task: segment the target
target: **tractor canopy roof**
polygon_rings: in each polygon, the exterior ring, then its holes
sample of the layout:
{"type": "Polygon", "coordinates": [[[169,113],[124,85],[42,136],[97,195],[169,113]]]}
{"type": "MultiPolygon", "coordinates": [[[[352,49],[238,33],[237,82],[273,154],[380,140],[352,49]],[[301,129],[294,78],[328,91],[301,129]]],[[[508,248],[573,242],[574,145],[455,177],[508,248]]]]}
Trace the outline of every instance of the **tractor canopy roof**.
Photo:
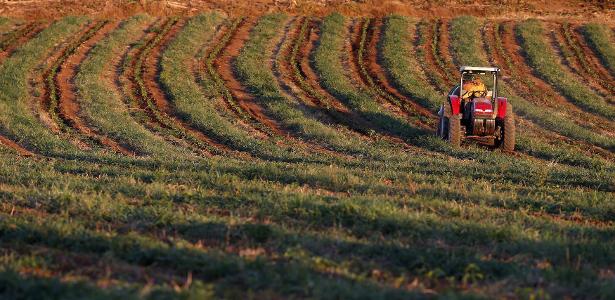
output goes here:
{"type": "Polygon", "coordinates": [[[479,67],[467,66],[464,66],[460,67],[460,72],[463,74],[479,74],[494,73],[498,73],[500,72],[500,68],[496,67],[479,67]]]}

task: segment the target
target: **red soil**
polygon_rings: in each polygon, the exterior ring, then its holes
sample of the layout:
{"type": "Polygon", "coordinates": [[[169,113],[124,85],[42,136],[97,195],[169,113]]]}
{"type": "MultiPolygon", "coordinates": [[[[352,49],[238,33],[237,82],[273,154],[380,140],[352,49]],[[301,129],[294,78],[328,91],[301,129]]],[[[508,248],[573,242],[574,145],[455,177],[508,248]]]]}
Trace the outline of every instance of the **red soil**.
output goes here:
{"type": "Polygon", "coordinates": [[[66,123],[77,131],[97,141],[115,151],[127,155],[134,155],[134,153],[116,142],[90,128],[88,125],[79,115],[80,110],[77,98],[76,89],[73,81],[80,64],[86,59],[88,52],[110,32],[117,26],[117,23],[107,23],[90,38],[78,47],[75,52],[66,59],[62,64],[55,78],[56,83],[59,93],[59,115],[66,123]]]}
{"type": "MultiPolygon", "coordinates": [[[[582,148],[577,149],[580,151],[586,151],[589,156],[597,154],[605,158],[612,158],[613,156],[611,152],[582,141],[577,141],[540,127],[534,123],[530,121],[517,116],[517,123],[522,124],[531,132],[535,132],[535,134],[540,136],[545,142],[556,141],[564,142],[570,145],[577,147],[582,144],[582,148]]],[[[491,51],[489,59],[492,64],[502,66],[506,66],[506,58],[502,54],[500,50],[495,48],[496,42],[494,28],[494,24],[488,23],[483,31],[484,37],[484,43],[489,43],[494,51],[491,51]]],[[[504,68],[503,74],[509,83],[512,79],[506,75],[511,74],[517,75],[515,69],[504,68]]]]}
{"type": "MultiPolygon", "coordinates": [[[[435,116],[432,112],[419,105],[393,87],[388,80],[387,73],[379,62],[378,47],[382,33],[381,31],[383,24],[382,19],[374,19],[368,31],[368,36],[365,60],[365,65],[369,75],[374,83],[382,90],[402,103],[406,105],[404,108],[408,114],[419,115],[433,119],[435,116]]],[[[432,128],[431,125],[420,123],[421,126],[427,125],[428,128],[432,128]]]]}
{"type": "Polygon", "coordinates": [[[534,95],[527,84],[513,80],[509,81],[516,90],[522,92],[522,96],[532,102],[548,106],[558,111],[576,115],[569,119],[584,127],[591,126],[603,134],[609,136],[614,131],[613,124],[601,118],[583,111],[568,101],[543,80],[533,73],[532,69],[527,63],[522,53],[521,47],[517,43],[514,31],[514,23],[507,21],[504,25],[504,29],[501,35],[502,45],[506,54],[512,61],[513,70],[509,70],[518,74],[518,77],[530,82],[540,93],[543,97],[538,97],[534,95]]]}
{"type": "MultiPolygon", "coordinates": [[[[361,63],[363,63],[359,58],[360,44],[362,36],[362,30],[365,20],[360,19],[356,20],[353,20],[348,27],[347,38],[345,45],[346,49],[342,56],[343,58],[344,69],[348,70],[348,75],[350,80],[358,90],[368,90],[373,91],[367,79],[361,70],[361,63]]],[[[375,100],[382,106],[399,117],[406,120],[410,119],[410,115],[401,108],[394,104],[384,97],[374,92],[375,100]]],[[[362,55],[366,56],[367,52],[362,55]]]]}
{"type": "Polygon", "coordinates": [[[168,100],[166,95],[162,89],[158,80],[158,76],[160,72],[160,61],[162,57],[162,53],[166,47],[182,29],[184,21],[180,21],[174,25],[167,33],[154,47],[151,51],[150,55],[144,60],[143,75],[143,79],[148,93],[156,105],[156,109],[184,130],[201,141],[218,149],[224,152],[228,152],[232,151],[227,146],[215,141],[207,136],[202,132],[191,127],[187,124],[174,116],[172,109],[172,105],[168,100]]]}
{"type": "Polygon", "coordinates": [[[439,54],[439,58],[443,61],[446,69],[441,71],[447,75],[445,79],[451,86],[457,85],[457,81],[452,74],[458,74],[458,68],[453,61],[453,57],[450,51],[450,39],[449,24],[449,20],[445,19],[442,19],[439,28],[438,46],[437,53],[439,54]]]}
{"type": "MultiPolygon", "coordinates": [[[[423,46],[423,50],[425,62],[422,66],[426,73],[431,73],[442,81],[445,85],[449,85],[453,84],[449,81],[446,71],[441,68],[437,61],[436,57],[434,56],[433,41],[435,33],[432,26],[429,22],[425,27],[424,37],[425,43],[423,46]]],[[[440,86],[438,82],[432,80],[432,84],[435,89],[443,93],[448,92],[448,88],[440,86]]]]}
{"type": "Polygon", "coordinates": [[[564,34],[571,34],[562,23],[546,23],[546,27],[550,32],[549,38],[550,38],[554,51],[560,55],[563,66],[569,71],[570,75],[576,77],[577,80],[584,83],[589,88],[593,90],[604,98],[608,97],[609,91],[593,76],[594,72],[590,70],[588,65],[583,63],[584,57],[578,56],[573,47],[577,46],[573,39],[571,44],[564,34]],[[568,56],[564,55],[564,51],[568,52],[572,55],[568,56]]]}
{"type": "Polygon", "coordinates": [[[269,128],[274,134],[282,136],[289,135],[281,127],[277,121],[267,116],[261,106],[257,104],[254,98],[236,77],[233,65],[234,59],[239,55],[242,48],[249,37],[250,31],[255,24],[255,20],[251,20],[242,22],[234,33],[228,45],[222,51],[220,56],[215,60],[214,64],[220,77],[224,80],[226,86],[230,92],[233,98],[241,109],[249,114],[251,118],[269,128]]]}
{"type": "MultiPolygon", "coordinates": [[[[589,75],[598,81],[604,88],[608,90],[611,96],[615,95],[615,78],[601,62],[594,52],[582,36],[580,32],[580,28],[570,28],[570,33],[572,37],[573,41],[582,50],[584,59],[589,65],[590,70],[588,70],[589,75]]],[[[615,100],[613,97],[609,97],[611,103],[615,104],[615,100]]]]}
{"type": "Polygon", "coordinates": [[[26,156],[35,156],[33,155],[35,154],[28,150],[11,140],[1,135],[0,136],[0,144],[1,144],[12,149],[18,153],[19,155],[26,156]]]}
{"type": "Polygon", "coordinates": [[[5,47],[0,53],[0,63],[5,59],[13,54],[18,48],[37,35],[41,31],[46,27],[46,25],[38,22],[33,22],[24,26],[24,28],[19,29],[19,37],[14,41],[10,44],[5,47]]]}

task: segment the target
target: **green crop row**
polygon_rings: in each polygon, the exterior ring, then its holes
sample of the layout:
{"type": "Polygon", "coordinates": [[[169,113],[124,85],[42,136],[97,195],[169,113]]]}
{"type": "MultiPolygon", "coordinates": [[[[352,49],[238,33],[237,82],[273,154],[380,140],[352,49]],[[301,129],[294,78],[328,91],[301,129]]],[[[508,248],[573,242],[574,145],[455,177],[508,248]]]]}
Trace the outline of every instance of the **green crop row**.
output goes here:
{"type": "Polygon", "coordinates": [[[6,51],[9,46],[10,46],[18,39],[22,36],[28,33],[28,31],[33,30],[35,30],[34,29],[36,25],[28,24],[19,27],[3,35],[1,40],[0,41],[0,51],[6,51]]]}
{"type": "Polygon", "coordinates": [[[192,19],[169,45],[163,54],[161,64],[161,83],[174,106],[179,116],[195,128],[204,132],[213,139],[226,145],[236,150],[247,152],[252,155],[259,158],[272,161],[305,162],[317,163],[330,162],[330,158],[306,153],[302,147],[287,147],[276,144],[271,140],[262,140],[249,134],[236,125],[223,118],[218,111],[214,101],[222,92],[212,77],[200,74],[201,89],[197,83],[194,75],[186,62],[198,55],[200,47],[213,35],[213,30],[203,31],[202,27],[211,28],[207,24],[209,17],[200,17],[196,19],[192,19]],[[194,78],[191,80],[176,80],[176,78],[194,78]]]}
{"type": "MultiPolygon", "coordinates": [[[[15,244],[42,246],[70,253],[89,253],[119,262],[142,267],[146,270],[153,265],[169,274],[183,274],[192,270],[195,280],[215,278],[233,287],[240,282],[258,290],[271,279],[264,278],[253,285],[231,274],[274,272],[267,256],[262,256],[261,269],[250,263],[236,269],[237,255],[219,253],[229,244],[264,248],[280,257],[278,264],[305,263],[310,267],[301,271],[316,275],[328,268],[344,269],[344,278],[353,281],[363,277],[366,282],[377,280],[368,275],[374,266],[387,265],[383,272],[428,280],[430,271],[437,270],[438,276],[451,277],[452,285],[462,288],[464,275],[473,274],[467,265],[475,264],[481,274],[487,274],[488,278],[474,278],[475,282],[485,284],[511,277],[527,279],[536,272],[547,274],[566,272],[569,255],[585,257],[586,274],[594,274],[598,266],[610,263],[611,246],[608,232],[583,227],[584,233],[580,238],[577,227],[537,218],[529,214],[489,208],[487,203],[495,202],[508,207],[529,207],[531,211],[549,210],[557,213],[558,207],[572,201],[583,209],[595,207],[596,211],[587,211],[588,216],[608,218],[612,209],[601,210],[598,203],[606,201],[609,193],[599,193],[594,200],[587,200],[586,191],[571,190],[569,195],[552,194],[546,189],[534,193],[519,186],[519,190],[506,191],[508,186],[485,193],[485,188],[493,186],[490,182],[468,178],[460,182],[456,177],[441,183],[442,175],[433,176],[433,184],[419,186],[415,197],[408,199],[401,193],[399,198],[385,194],[381,196],[316,196],[296,188],[296,192],[279,192],[280,188],[265,182],[244,183],[230,180],[228,176],[194,169],[202,175],[201,181],[215,187],[213,192],[184,183],[182,188],[163,177],[153,178],[156,183],[136,182],[131,175],[106,177],[82,175],[62,176],[44,171],[49,166],[38,166],[44,170],[36,173],[12,172],[24,176],[57,178],[62,184],[47,190],[25,188],[5,193],[4,197],[19,207],[38,203],[39,211],[49,213],[44,224],[22,215],[2,222],[1,228],[3,240],[10,240],[15,244]],[[212,208],[232,211],[235,216],[254,216],[271,220],[266,224],[246,222],[241,219],[217,217],[208,213],[212,208]],[[480,260],[487,253],[509,256],[522,255],[528,259],[509,264],[499,260],[480,260]],[[134,227],[133,233],[96,229],[93,220],[117,228],[134,227]],[[536,268],[532,262],[548,257],[555,267],[547,271],[536,268]],[[76,189],[93,189],[92,185],[104,187],[104,191],[95,196],[79,193],[76,189]],[[452,250],[429,240],[433,236],[441,237],[438,243],[458,245],[452,250]],[[192,246],[200,239],[207,237],[207,249],[192,246]],[[161,231],[176,232],[172,238],[166,239],[161,231]],[[548,232],[552,235],[536,237],[535,231],[548,232]],[[481,206],[461,204],[471,199],[481,206]],[[65,215],[73,216],[70,222],[62,221],[65,215]],[[307,257],[319,257],[320,264],[307,257]],[[333,253],[322,251],[331,248],[338,250],[333,253]],[[458,201],[440,200],[448,196],[458,201]],[[191,209],[178,209],[178,203],[191,209]],[[546,201],[541,206],[531,201],[546,201]],[[140,199],[137,206],[133,199],[140,199]]],[[[580,275],[556,280],[558,286],[592,286],[606,284],[593,278],[585,280],[580,275]]],[[[164,175],[187,179],[184,174],[168,173],[164,175]]],[[[387,286],[394,282],[391,278],[381,281],[387,286]]],[[[574,212],[576,207],[570,206],[567,211],[574,212]]],[[[290,271],[283,267],[280,274],[290,271]]]]}
{"type": "Polygon", "coordinates": [[[238,18],[231,23],[227,31],[214,47],[209,54],[206,61],[206,67],[208,75],[212,78],[216,88],[221,94],[227,105],[240,117],[246,121],[252,126],[270,136],[275,136],[274,132],[268,127],[258,121],[253,116],[238,105],[229,89],[225,85],[224,81],[217,72],[214,65],[216,60],[224,49],[230,42],[237,28],[244,22],[245,18],[238,18]]]}
{"type": "MultiPolygon", "coordinates": [[[[408,19],[400,16],[393,15],[385,18],[384,23],[381,46],[383,63],[386,71],[392,80],[392,84],[401,91],[406,94],[423,106],[431,110],[435,113],[443,101],[443,97],[429,85],[424,83],[432,79],[423,78],[419,65],[425,64],[424,55],[422,53],[422,44],[421,40],[417,46],[421,51],[416,51],[417,60],[409,57],[408,53],[413,53],[413,49],[411,42],[412,38],[407,29],[413,25],[408,19]],[[417,59],[421,60],[420,64],[417,59]]],[[[419,37],[424,39],[425,33],[419,29],[425,28],[426,24],[418,24],[419,30],[419,37]]],[[[429,77],[434,76],[440,78],[432,71],[429,77]]]]}
{"type": "Polygon", "coordinates": [[[161,138],[154,135],[133,119],[127,109],[118,91],[113,87],[114,83],[103,79],[108,73],[114,71],[109,69],[109,62],[115,57],[121,57],[123,49],[138,39],[144,28],[151,18],[143,15],[138,15],[124,21],[107,37],[93,47],[88,56],[80,66],[75,78],[75,82],[81,105],[81,109],[91,124],[102,132],[140,154],[173,157],[182,152],[179,148],[172,147],[161,138]]]}
{"type": "MultiPolygon", "coordinates": [[[[587,129],[574,124],[571,120],[555,115],[536,104],[531,103],[524,99],[516,95],[515,90],[502,81],[500,81],[499,91],[512,100],[516,113],[536,123],[545,128],[569,137],[575,139],[586,141],[593,144],[610,150],[615,149],[615,142],[609,139],[587,129]]],[[[475,38],[476,35],[479,31],[480,25],[476,19],[472,17],[461,17],[455,19],[451,22],[452,36],[452,44],[460,43],[464,46],[453,46],[455,54],[462,64],[475,65],[480,65],[487,64],[487,59],[478,55],[482,52],[475,38]],[[471,44],[467,40],[473,41],[471,44]]],[[[499,36],[499,30],[494,33],[499,36]]],[[[498,36],[495,40],[501,40],[498,36]]],[[[503,57],[507,54],[502,52],[503,57]]],[[[528,82],[525,79],[523,83],[528,82]]]]}
{"type": "Polygon", "coordinates": [[[320,41],[314,53],[314,60],[315,70],[320,77],[323,86],[335,97],[339,99],[365,119],[373,124],[377,129],[400,137],[409,141],[425,135],[422,130],[414,127],[393,115],[378,104],[368,92],[355,88],[349,78],[344,73],[343,63],[340,55],[344,48],[345,18],[339,14],[333,14],[326,17],[323,21],[321,27],[321,34],[320,41]]]}
{"type": "Polygon", "coordinates": [[[46,155],[70,156],[78,155],[79,150],[73,145],[55,135],[35,117],[32,114],[30,104],[31,100],[28,88],[28,77],[30,73],[37,72],[36,68],[52,50],[54,46],[75,35],[86,21],[82,18],[73,18],[65,18],[55,22],[5,60],[0,67],[0,87],[3,92],[0,96],[0,111],[4,112],[0,117],[7,134],[12,139],[27,148],[46,155]]]}
{"type": "Polygon", "coordinates": [[[173,132],[176,137],[186,140],[195,145],[200,149],[204,149],[210,153],[215,154],[223,154],[224,151],[204,141],[179,124],[169,116],[159,110],[147,88],[143,80],[144,63],[148,56],[151,55],[151,51],[157,46],[168,33],[173,26],[177,24],[178,19],[173,18],[163,25],[159,33],[145,45],[138,56],[134,66],[134,74],[135,82],[137,83],[139,95],[144,102],[149,112],[151,112],[155,119],[173,132]]]}
{"type": "MultiPolygon", "coordinates": [[[[427,63],[427,55],[431,55],[426,52],[425,48],[430,47],[428,44],[433,42],[427,40],[429,28],[431,25],[429,21],[424,20],[419,22],[416,26],[417,35],[418,37],[416,43],[416,54],[417,58],[421,63],[423,71],[431,83],[433,83],[440,92],[444,93],[448,92],[449,88],[446,82],[446,78],[443,78],[436,69],[438,66],[433,66],[427,63]]],[[[429,50],[432,51],[432,55],[434,50],[429,50]]],[[[393,17],[389,18],[392,20],[393,17]]]]}
{"type": "MultiPolygon", "coordinates": [[[[578,137],[584,140],[589,140],[593,137],[598,141],[602,141],[607,142],[608,140],[597,135],[591,136],[587,134],[594,134],[585,129],[577,126],[571,122],[560,117],[556,117],[544,110],[539,110],[536,106],[531,104],[524,99],[517,96],[509,86],[505,82],[500,81],[499,89],[502,94],[509,98],[514,106],[515,112],[527,118],[548,129],[558,132],[571,134],[571,137],[578,137]]],[[[454,54],[459,60],[460,64],[477,65],[488,65],[487,60],[477,41],[474,37],[478,34],[481,25],[473,17],[461,17],[454,19],[451,23],[451,27],[452,31],[451,38],[453,44],[457,44],[464,40],[463,47],[453,47],[454,54]],[[472,43],[466,42],[472,39],[472,43]]],[[[572,149],[560,150],[555,151],[538,139],[525,137],[518,140],[519,149],[537,157],[553,160],[565,162],[575,165],[582,161],[584,165],[594,168],[600,168],[605,162],[601,160],[589,159],[582,153],[577,150],[572,149]]],[[[499,51],[502,56],[507,57],[500,45],[496,46],[487,43],[486,49],[493,57],[493,51],[499,51]]],[[[501,41],[499,35],[499,31],[494,32],[496,41],[501,41]]],[[[516,73],[511,72],[512,77],[516,79],[516,73]]],[[[516,70],[511,67],[511,71],[516,70]]]]}
{"type": "Polygon", "coordinates": [[[413,114],[415,115],[413,117],[423,122],[427,120],[422,116],[413,111],[411,107],[396,97],[387,92],[374,82],[374,80],[365,65],[365,61],[367,37],[371,20],[369,19],[365,19],[361,27],[361,33],[357,58],[359,67],[359,71],[363,77],[367,82],[369,89],[372,93],[373,97],[382,97],[391,103],[400,108],[405,112],[413,114]]]}
{"type": "Polygon", "coordinates": [[[581,84],[575,81],[566,75],[562,76],[562,74],[566,74],[558,63],[556,58],[553,52],[549,50],[550,48],[543,38],[543,31],[539,22],[535,20],[530,20],[521,23],[517,26],[516,31],[517,35],[520,39],[523,48],[531,65],[546,81],[555,86],[573,103],[591,112],[610,119],[615,118],[615,110],[611,107],[598,95],[581,84]]]}
{"type": "Polygon", "coordinates": [[[561,31],[565,41],[564,45],[562,45],[562,49],[570,47],[572,52],[572,56],[577,60],[580,66],[583,70],[582,76],[587,76],[592,78],[597,81],[600,85],[610,92],[615,92],[615,85],[614,85],[600,76],[594,69],[588,61],[586,54],[580,46],[574,34],[574,29],[569,22],[562,25],[561,31]]]}
{"type": "Polygon", "coordinates": [[[306,19],[302,24],[300,30],[299,35],[292,46],[291,52],[288,59],[292,70],[292,76],[302,90],[310,97],[316,99],[321,109],[325,110],[328,115],[332,117],[335,121],[363,134],[368,134],[372,132],[361,124],[350,119],[345,115],[337,110],[333,105],[328,97],[320,92],[309,83],[308,82],[300,67],[301,62],[298,59],[300,48],[306,41],[306,35],[308,34],[310,19],[306,19]]]}
{"type": "Polygon", "coordinates": [[[590,23],[582,26],[582,33],[589,44],[600,58],[603,64],[606,66],[613,76],[615,76],[615,46],[613,46],[613,40],[615,39],[609,28],[604,25],[590,23]]]}
{"type": "Polygon", "coordinates": [[[63,51],[60,57],[54,61],[45,77],[46,88],[48,93],[47,97],[48,105],[48,113],[52,120],[65,132],[74,132],[70,126],[59,114],[59,90],[56,84],[56,76],[65,60],[75,52],[79,46],[90,38],[108,22],[104,21],[98,23],[90,28],[77,40],[69,44],[63,51]]]}

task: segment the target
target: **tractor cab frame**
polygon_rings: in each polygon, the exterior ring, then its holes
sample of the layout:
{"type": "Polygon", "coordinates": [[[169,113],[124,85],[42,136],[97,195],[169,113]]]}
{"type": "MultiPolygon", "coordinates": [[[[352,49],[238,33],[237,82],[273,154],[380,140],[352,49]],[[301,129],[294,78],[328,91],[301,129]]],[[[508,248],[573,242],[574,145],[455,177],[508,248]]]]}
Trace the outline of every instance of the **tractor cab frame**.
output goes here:
{"type": "Polygon", "coordinates": [[[473,140],[509,151],[514,151],[515,128],[514,119],[511,106],[507,98],[500,97],[498,91],[498,83],[500,72],[499,67],[483,67],[463,66],[459,69],[460,75],[459,85],[453,88],[447,96],[447,101],[442,105],[438,114],[440,118],[437,131],[438,136],[448,141],[454,146],[459,146],[464,140],[473,140]],[[492,82],[485,91],[464,91],[463,88],[467,77],[475,77],[473,76],[492,77],[492,82]]]}

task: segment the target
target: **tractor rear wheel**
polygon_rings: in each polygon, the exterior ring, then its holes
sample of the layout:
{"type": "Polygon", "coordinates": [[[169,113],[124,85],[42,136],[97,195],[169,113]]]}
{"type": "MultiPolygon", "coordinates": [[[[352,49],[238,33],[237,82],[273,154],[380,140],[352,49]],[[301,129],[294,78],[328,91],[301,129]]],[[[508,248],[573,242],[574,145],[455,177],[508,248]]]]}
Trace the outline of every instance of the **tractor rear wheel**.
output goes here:
{"type": "Polygon", "coordinates": [[[500,146],[502,150],[510,152],[514,151],[515,145],[515,139],[516,131],[513,111],[512,106],[509,102],[506,109],[506,115],[503,122],[503,127],[501,132],[502,136],[500,140],[500,146]]]}
{"type": "Polygon", "coordinates": [[[447,139],[452,146],[455,147],[459,147],[461,143],[461,119],[459,115],[454,115],[449,118],[448,123],[448,137],[447,139]]]}

